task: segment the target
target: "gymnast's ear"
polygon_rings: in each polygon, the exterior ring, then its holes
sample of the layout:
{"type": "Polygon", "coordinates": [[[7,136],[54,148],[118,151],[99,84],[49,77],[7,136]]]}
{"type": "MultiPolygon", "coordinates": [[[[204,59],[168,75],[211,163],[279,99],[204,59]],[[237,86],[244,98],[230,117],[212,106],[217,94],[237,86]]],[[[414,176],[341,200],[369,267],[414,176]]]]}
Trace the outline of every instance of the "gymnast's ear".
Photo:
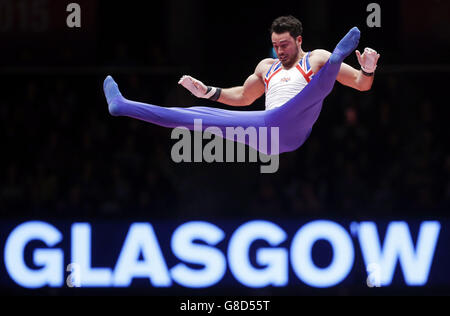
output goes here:
{"type": "Polygon", "coordinates": [[[296,39],[296,41],[300,46],[302,44],[303,40],[302,36],[298,36],[296,39]]]}

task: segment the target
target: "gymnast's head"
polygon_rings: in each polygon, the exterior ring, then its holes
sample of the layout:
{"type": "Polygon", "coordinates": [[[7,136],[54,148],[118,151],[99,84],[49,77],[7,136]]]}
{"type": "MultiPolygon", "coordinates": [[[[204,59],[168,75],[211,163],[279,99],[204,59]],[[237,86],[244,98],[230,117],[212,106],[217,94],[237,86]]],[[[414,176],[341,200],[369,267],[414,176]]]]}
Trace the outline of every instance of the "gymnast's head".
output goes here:
{"type": "Polygon", "coordinates": [[[279,59],[285,68],[290,68],[295,64],[301,51],[303,29],[302,24],[298,19],[292,16],[283,16],[276,19],[272,24],[270,29],[271,37],[274,49],[279,59]]]}

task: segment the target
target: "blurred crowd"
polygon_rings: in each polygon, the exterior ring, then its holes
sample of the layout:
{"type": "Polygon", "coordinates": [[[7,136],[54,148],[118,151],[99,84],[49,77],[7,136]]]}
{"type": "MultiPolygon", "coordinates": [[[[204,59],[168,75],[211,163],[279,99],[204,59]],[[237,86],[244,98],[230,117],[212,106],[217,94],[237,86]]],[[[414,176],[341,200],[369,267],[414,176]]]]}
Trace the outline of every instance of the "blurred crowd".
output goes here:
{"type": "MultiPolygon", "coordinates": [[[[450,205],[450,154],[447,144],[449,129],[446,123],[443,79],[446,74],[410,73],[384,73],[380,71],[371,92],[361,93],[337,84],[333,92],[325,102],[321,117],[305,145],[295,152],[281,155],[279,172],[271,175],[260,174],[259,163],[234,164],[174,163],[171,159],[171,130],[126,118],[114,118],[109,115],[102,91],[102,75],[57,75],[33,76],[13,75],[4,80],[0,112],[2,143],[0,188],[0,213],[2,218],[30,218],[81,219],[114,218],[124,219],[183,218],[264,218],[345,217],[353,218],[446,216],[450,205]]],[[[131,99],[166,106],[191,106],[200,103],[176,85],[178,77],[169,74],[119,75],[117,79],[124,94],[131,99]]],[[[262,109],[265,100],[261,99],[247,110],[262,109]]]]}

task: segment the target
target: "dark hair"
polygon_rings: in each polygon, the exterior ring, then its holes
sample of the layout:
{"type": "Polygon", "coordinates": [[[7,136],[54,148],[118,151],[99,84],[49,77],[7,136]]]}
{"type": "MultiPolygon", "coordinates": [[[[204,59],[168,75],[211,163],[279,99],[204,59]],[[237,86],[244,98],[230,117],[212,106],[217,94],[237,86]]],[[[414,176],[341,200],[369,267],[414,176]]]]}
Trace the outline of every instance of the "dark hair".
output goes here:
{"type": "Polygon", "coordinates": [[[302,36],[303,32],[303,27],[301,22],[296,18],[291,15],[287,16],[283,16],[278,18],[273,22],[271,27],[270,29],[270,33],[273,34],[273,33],[280,34],[287,32],[291,33],[290,34],[293,38],[297,38],[298,36],[302,36]]]}

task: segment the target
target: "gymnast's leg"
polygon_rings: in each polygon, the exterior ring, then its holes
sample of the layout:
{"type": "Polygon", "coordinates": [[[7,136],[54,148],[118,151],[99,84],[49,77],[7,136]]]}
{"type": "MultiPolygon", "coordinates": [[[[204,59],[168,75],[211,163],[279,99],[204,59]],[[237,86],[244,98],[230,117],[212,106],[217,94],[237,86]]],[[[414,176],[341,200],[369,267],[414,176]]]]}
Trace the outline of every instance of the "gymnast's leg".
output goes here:
{"type": "Polygon", "coordinates": [[[329,60],[315,76],[311,82],[296,96],[281,107],[273,110],[267,115],[266,120],[267,124],[271,126],[280,126],[280,143],[291,150],[295,150],[303,144],[309,136],[313,126],[319,117],[324,99],[330,94],[333,88],[342,63],[356,48],[359,42],[360,36],[360,31],[355,27],[341,40],[333,52],[329,60]]]}
{"type": "MultiPolygon", "coordinates": [[[[220,129],[221,135],[227,139],[227,128],[243,128],[244,130],[250,127],[257,129],[265,126],[265,111],[232,111],[215,108],[203,107],[197,107],[183,108],[173,107],[169,108],[148,104],[131,101],[124,98],[120,92],[117,83],[109,75],[104,82],[104,91],[109,107],[110,114],[114,116],[125,116],[151,123],[162,127],[173,128],[184,127],[194,131],[195,129],[195,120],[201,120],[202,132],[211,127],[220,129]]],[[[250,140],[246,136],[245,144],[250,145],[255,149],[256,144],[249,144],[250,140]]],[[[240,141],[233,136],[229,139],[235,141],[240,141]]]]}
{"type": "Polygon", "coordinates": [[[173,107],[169,108],[148,104],[131,101],[123,97],[118,88],[118,86],[112,77],[108,76],[104,83],[104,91],[109,107],[110,114],[114,116],[125,116],[144,121],[168,128],[184,127],[193,130],[194,126],[194,120],[202,120],[203,128],[212,127],[224,128],[229,127],[243,127],[241,128],[254,127],[256,128],[265,126],[264,115],[264,111],[232,111],[215,108],[203,107],[197,107],[183,108],[173,107]]]}

